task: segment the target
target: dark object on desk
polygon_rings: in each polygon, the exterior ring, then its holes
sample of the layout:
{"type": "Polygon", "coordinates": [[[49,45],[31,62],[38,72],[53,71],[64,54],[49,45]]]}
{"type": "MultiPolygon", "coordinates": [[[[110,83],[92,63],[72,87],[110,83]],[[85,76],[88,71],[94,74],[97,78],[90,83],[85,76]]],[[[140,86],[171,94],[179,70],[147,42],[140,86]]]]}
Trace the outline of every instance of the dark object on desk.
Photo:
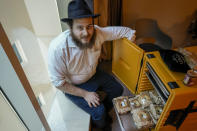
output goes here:
{"type": "MultiPolygon", "coordinates": [[[[138,20],[137,20],[135,25],[136,35],[136,41],[137,41],[142,38],[153,39],[155,40],[154,44],[159,46],[164,49],[171,49],[172,45],[172,39],[167,35],[163,32],[162,32],[158,26],[157,21],[152,19],[140,19],[138,20]]],[[[149,41],[148,43],[150,43],[149,41]]]]}
{"type": "Polygon", "coordinates": [[[161,50],[162,48],[160,46],[150,43],[142,43],[144,44],[140,44],[139,47],[143,49],[145,52],[149,52],[161,50]]]}
{"type": "Polygon", "coordinates": [[[184,56],[180,53],[176,51],[172,50],[159,50],[161,57],[166,65],[167,65],[170,70],[177,72],[181,72],[186,73],[190,68],[186,62],[184,56]]]}

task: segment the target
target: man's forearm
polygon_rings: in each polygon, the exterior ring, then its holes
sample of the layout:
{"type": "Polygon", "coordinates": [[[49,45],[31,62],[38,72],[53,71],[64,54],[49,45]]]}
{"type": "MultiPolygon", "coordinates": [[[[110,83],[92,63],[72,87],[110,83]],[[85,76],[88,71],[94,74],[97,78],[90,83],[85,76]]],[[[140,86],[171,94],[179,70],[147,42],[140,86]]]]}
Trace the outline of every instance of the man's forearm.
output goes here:
{"type": "Polygon", "coordinates": [[[84,98],[86,93],[87,93],[87,91],[73,85],[69,83],[65,83],[63,86],[59,87],[56,87],[65,93],[71,94],[72,95],[79,96],[84,98]]]}

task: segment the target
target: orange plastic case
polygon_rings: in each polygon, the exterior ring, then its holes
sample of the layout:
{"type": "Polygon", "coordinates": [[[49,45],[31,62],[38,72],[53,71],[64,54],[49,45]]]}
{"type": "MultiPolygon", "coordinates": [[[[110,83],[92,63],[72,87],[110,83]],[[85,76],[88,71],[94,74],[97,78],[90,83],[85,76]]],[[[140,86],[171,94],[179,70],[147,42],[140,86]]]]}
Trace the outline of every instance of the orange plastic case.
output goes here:
{"type": "MultiPolygon", "coordinates": [[[[197,131],[197,85],[189,87],[183,84],[183,80],[185,75],[184,73],[172,72],[168,68],[162,60],[158,51],[150,52],[146,52],[133,43],[126,39],[122,39],[114,41],[113,45],[113,49],[112,72],[133,94],[137,94],[143,91],[146,91],[151,89],[155,89],[160,96],[162,97],[165,104],[161,115],[154,129],[151,130],[160,131],[177,131],[175,130],[184,131],[197,131]]],[[[197,45],[192,47],[187,47],[186,50],[193,52],[197,52],[197,45]]]]}

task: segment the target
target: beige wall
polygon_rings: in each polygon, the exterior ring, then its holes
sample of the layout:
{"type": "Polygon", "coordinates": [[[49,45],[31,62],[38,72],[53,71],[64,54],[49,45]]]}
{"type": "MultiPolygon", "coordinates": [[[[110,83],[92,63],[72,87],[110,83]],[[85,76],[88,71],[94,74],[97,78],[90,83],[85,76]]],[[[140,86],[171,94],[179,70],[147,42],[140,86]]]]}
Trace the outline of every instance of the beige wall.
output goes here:
{"type": "MultiPolygon", "coordinates": [[[[2,23],[3,27],[6,32],[11,43],[13,43],[17,40],[20,42],[28,61],[23,67],[23,71],[24,70],[29,81],[32,87],[36,87],[38,85],[48,83],[50,82],[46,66],[44,60],[44,56],[41,51],[40,44],[38,43],[41,43],[36,35],[36,33],[43,36],[44,35],[44,31],[47,32],[56,32],[52,30],[44,30],[47,28],[48,24],[44,27],[43,28],[43,23],[40,24],[42,28],[43,32],[37,29],[40,28],[35,26],[35,21],[32,21],[32,14],[30,15],[28,11],[25,3],[24,0],[19,0],[15,1],[9,0],[0,0],[0,22],[2,23]]],[[[58,33],[62,31],[60,29],[60,31],[58,33]]],[[[37,15],[40,16],[41,14],[37,15]]]]}
{"type": "Polygon", "coordinates": [[[27,10],[27,12],[31,21],[35,34],[37,37],[39,44],[38,44],[40,48],[42,55],[43,56],[46,68],[47,68],[47,66],[48,48],[51,40],[55,37],[62,32],[59,15],[57,5],[56,0],[24,0],[27,10]]]}
{"type": "Polygon", "coordinates": [[[11,0],[0,0],[0,21],[3,26],[4,29],[9,38],[10,41],[12,41],[12,39],[11,34],[13,29],[23,27],[31,31],[32,32],[34,32],[33,28],[24,4],[24,1],[22,0],[15,1],[15,2],[11,0]]]}
{"type": "Polygon", "coordinates": [[[24,0],[24,2],[26,6],[27,11],[26,11],[28,14],[35,32],[36,36],[41,37],[45,37],[52,36],[53,38],[59,34],[60,32],[61,34],[61,28],[58,11],[56,0],[24,0]]]}
{"type": "Polygon", "coordinates": [[[173,42],[173,47],[176,47],[182,44],[186,34],[186,30],[188,26],[191,21],[191,16],[195,9],[197,9],[197,0],[123,0],[123,11],[122,22],[124,26],[134,27],[135,21],[140,18],[151,18],[157,20],[159,26],[161,30],[168,34],[172,38],[173,42]]]}

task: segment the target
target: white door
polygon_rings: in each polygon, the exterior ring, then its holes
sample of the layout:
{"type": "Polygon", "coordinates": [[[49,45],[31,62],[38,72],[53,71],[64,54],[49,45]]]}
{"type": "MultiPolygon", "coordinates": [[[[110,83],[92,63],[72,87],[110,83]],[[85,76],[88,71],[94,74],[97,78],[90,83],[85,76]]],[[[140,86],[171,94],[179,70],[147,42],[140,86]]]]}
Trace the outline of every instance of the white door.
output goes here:
{"type": "Polygon", "coordinates": [[[16,124],[18,129],[26,130],[24,124],[26,125],[29,130],[32,131],[41,131],[43,127],[43,125],[36,112],[20,81],[4,50],[0,42],[0,85],[3,91],[15,109],[19,116],[13,116],[17,114],[15,114],[12,109],[7,106],[4,100],[1,99],[2,104],[0,104],[0,112],[3,112],[2,109],[8,108],[8,110],[4,110],[6,114],[3,116],[0,115],[0,131],[12,131],[7,129],[15,128],[16,124]],[[6,128],[4,124],[2,123],[7,123],[7,120],[9,120],[10,127],[6,128]],[[7,117],[11,117],[11,119],[3,119],[7,117]],[[22,120],[25,123],[21,123],[22,120]],[[19,118],[20,115],[21,121],[19,118]]]}
{"type": "Polygon", "coordinates": [[[0,116],[0,130],[5,131],[28,131],[28,129],[19,116],[10,103],[6,96],[6,94],[4,94],[0,86],[0,103],[1,107],[0,116]]]}

